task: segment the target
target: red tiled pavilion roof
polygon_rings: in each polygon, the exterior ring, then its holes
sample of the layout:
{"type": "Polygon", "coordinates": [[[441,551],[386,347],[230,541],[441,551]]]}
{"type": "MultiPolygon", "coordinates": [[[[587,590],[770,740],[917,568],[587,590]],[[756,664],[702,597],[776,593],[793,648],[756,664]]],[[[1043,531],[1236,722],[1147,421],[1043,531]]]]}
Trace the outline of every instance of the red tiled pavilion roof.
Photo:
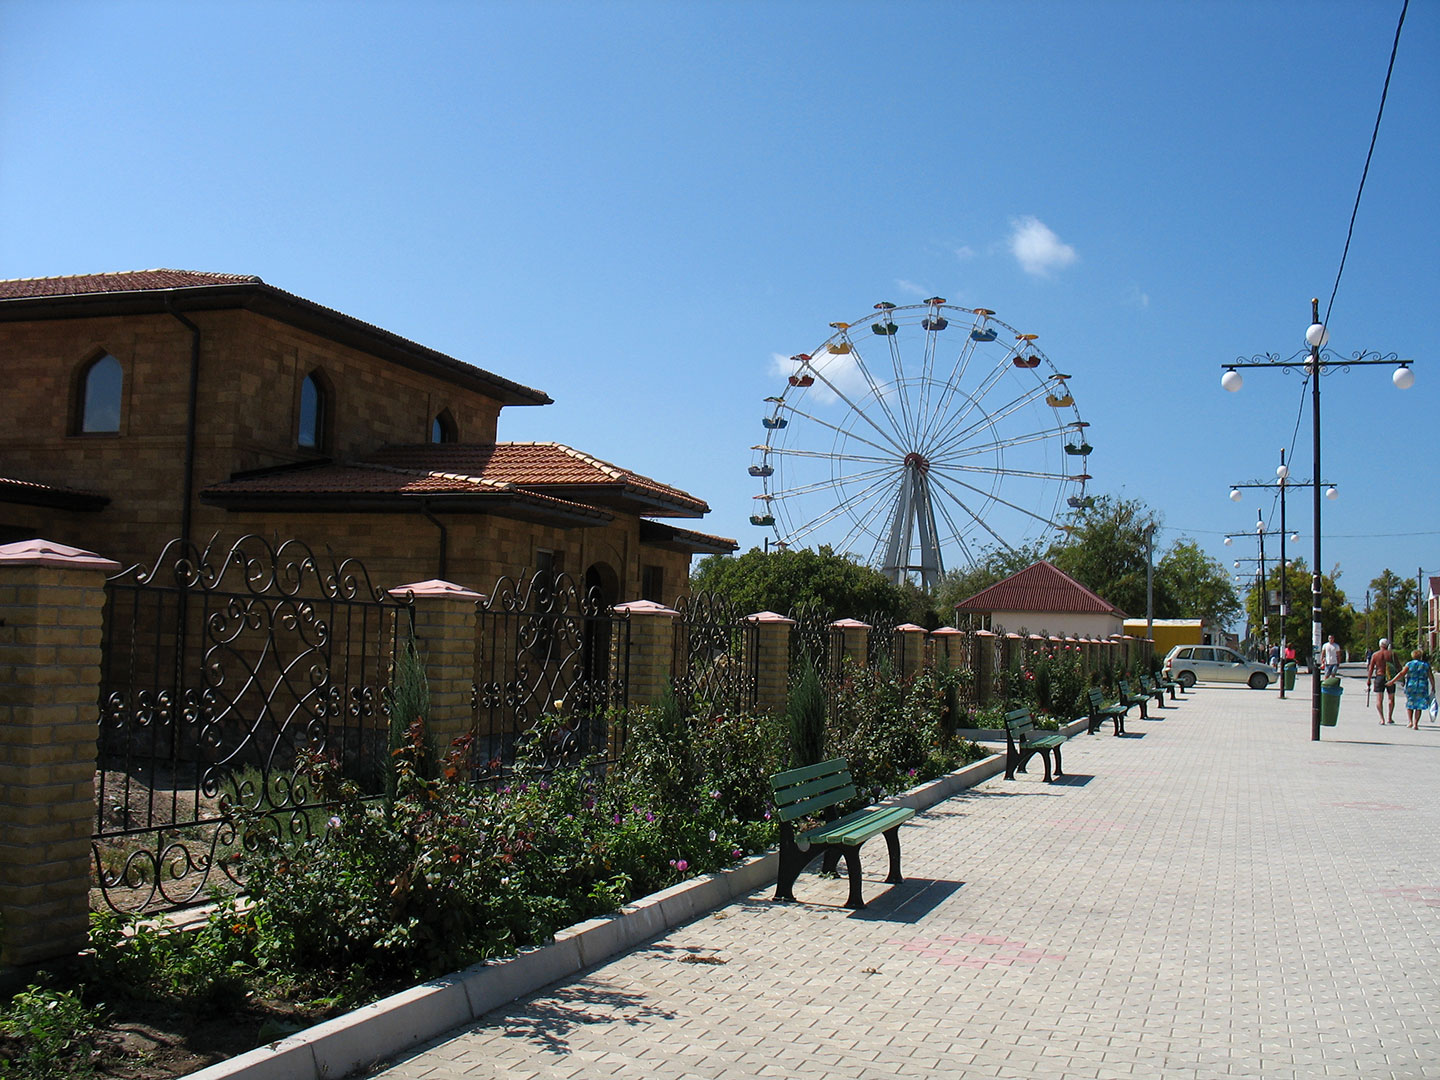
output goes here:
{"type": "Polygon", "coordinates": [[[509,501],[537,511],[547,508],[565,516],[612,520],[607,505],[653,516],[699,516],[709,511],[707,504],[681,490],[602,461],[559,443],[503,443],[499,444],[433,444],[387,447],[360,461],[273,470],[239,477],[206,488],[201,497],[221,505],[255,507],[323,497],[327,509],[375,507],[377,500],[447,497],[451,509],[470,504],[477,510],[509,501]],[[491,502],[457,503],[454,498],[470,500],[489,496],[491,502]]]}
{"type": "Polygon", "coordinates": [[[1050,613],[1125,615],[1118,608],[1047,562],[1042,560],[958,603],[955,610],[962,612],[1012,611],[1050,613]]]}
{"type": "Polygon", "coordinates": [[[494,512],[531,519],[564,521],[574,524],[599,524],[613,519],[603,509],[489,480],[481,477],[411,471],[363,463],[329,463],[243,476],[208,487],[201,492],[202,500],[234,510],[271,509],[344,511],[395,510],[423,501],[444,510],[494,512]]]}
{"type": "Polygon", "coordinates": [[[660,515],[699,516],[709,512],[709,504],[682,490],[599,459],[558,442],[511,442],[494,444],[430,444],[384,447],[366,459],[370,463],[411,471],[468,476],[527,489],[563,489],[570,498],[586,499],[585,488],[595,495],[605,488],[652,505],[648,512],[660,515]]]}

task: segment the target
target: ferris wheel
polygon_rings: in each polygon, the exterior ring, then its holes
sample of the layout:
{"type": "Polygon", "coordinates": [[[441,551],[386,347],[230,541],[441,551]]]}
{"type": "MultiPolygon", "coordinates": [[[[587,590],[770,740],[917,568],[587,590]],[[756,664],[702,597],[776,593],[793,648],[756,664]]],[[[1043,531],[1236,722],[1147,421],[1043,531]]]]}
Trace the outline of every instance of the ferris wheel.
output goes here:
{"type": "Polygon", "coordinates": [[[748,472],[764,484],[750,523],[771,529],[779,546],[830,546],[878,567],[893,581],[914,580],[928,591],[950,566],[973,563],[984,549],[1012,547],[1067,528],[1059,519],[1070,509],[1087,509],[1094,501],[1086,492],[1090,446],[1068,382],[1036,345],[1037,335],[1018,331],[984,308],[964,308],[934,296],[922,304],[900,307],[884,301],[859,321],[830,323],[833,333],[813,351],[792,356],[793,369],[762,421],[765,432],[748,472]]]}

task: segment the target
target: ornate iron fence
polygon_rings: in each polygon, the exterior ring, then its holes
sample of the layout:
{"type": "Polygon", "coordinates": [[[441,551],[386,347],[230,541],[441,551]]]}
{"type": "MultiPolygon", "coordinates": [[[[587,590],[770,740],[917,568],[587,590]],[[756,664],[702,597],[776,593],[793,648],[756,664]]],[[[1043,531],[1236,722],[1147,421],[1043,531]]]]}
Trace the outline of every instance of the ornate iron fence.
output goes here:
{"type": "Polygon", "coordinates": [[[525,582],[503,577],[485,600],[477,603],[473,712],[472,770],[477,780],[492,777],[514,764],[522,749],[534,761],[548,769],[599,754],[607,761],[617,757],[623,745],[623,718],[629,675],[630,625],[627,616],[614,611],[595,589],[585,593],[570,576],[538,573],[525,582]]]}
{"type": "Polygon", "coordinates": [[[897,648],[896,620],[890,615],[878,612],[873,612],[859,619],[870,626],[867,647],[867,662],[872,667],[888,666],[891,671],[898,673],[904,670],[903,643],[897,648]]]}
{"type": "Polygon", "coordinates": [[[759,630],[757,625],[746,621],[746,612],[732,601],[715,594],[701,592],[682,597],[676,603],[675,637],[672,676],[677,700],[689,709],[703,702],[711,707],[739,711],[754,711],[758,700],[759,630]]]}
{"type": "Polygon", "coordinates": [[[302,751],[328,752],[367,790],[379,790],[386,753],[387,718],[384,700],[398,632],[409,627],[408,608],[375,589],[359,562],[318,556],[297,540],[274,545],[249,535],[222,550],[171,542],[152,568],[133,566],[107,581],[95,828],[92,841],[95,886],[104,904],[124,913],[172,910],[195,902],[212,886],[239,885],[238,839],[231,812],[238,807],[259,813],[268,827],[302,836],[325,810],[314,801],[299,765],[302,751]]]}
{"type": "Polygon", "coordinates": [[[792,684],[799,678],[807,662],[813,666],[825,686],[832,687],[840,678],[840,657],[842,649],[843,634],[831,625],[836,619],[831,613],[814,604],[802,604],[788,615],[795,623],[790,636],[789,679],[792,684]]]}

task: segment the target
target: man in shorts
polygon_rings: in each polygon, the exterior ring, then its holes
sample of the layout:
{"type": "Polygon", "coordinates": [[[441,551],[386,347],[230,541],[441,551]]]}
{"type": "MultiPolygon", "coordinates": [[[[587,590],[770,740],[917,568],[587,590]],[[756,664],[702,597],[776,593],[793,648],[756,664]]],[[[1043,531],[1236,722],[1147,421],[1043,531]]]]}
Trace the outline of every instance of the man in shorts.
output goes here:
{"type": "Polygon", "coordinates": [[[1382,638],[1379,644],[1379,649],[1371,655],[1367,669],[1367,680],[1377,696],[1377,711],[1380,716],[1380,724],[1393,723],[1393,715],[1395,704],[1395,686],[1387,683],[1396,667],[1395,653],[1391,650],[1389,640],[1382,638]],[[1385,704],[1387,694],[1389,716],[1386,715],[1385,704]]]}
{"type": "Polygon", "coordinates": [[[1335,676],[1338,672],[1338,667],[1341,660],[1341,650],[1335,640],[1334,635],[1330,635],[1327,642],[1322,646],[1321,657],[1324,677],[1335,676]]]}

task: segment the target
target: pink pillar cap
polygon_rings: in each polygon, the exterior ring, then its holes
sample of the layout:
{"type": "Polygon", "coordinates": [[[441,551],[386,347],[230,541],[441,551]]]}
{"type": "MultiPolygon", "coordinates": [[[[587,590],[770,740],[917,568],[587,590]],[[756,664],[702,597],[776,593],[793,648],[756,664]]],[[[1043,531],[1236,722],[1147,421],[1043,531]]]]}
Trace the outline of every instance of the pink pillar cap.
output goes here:
{"type": "Polygon", "coordinates": [[[775,612],[766,610],[746,616],[745,621],[759,624],[780,625],[796,625],[795,620],[775,612]]]}
{"type": "Polygon", "coordinates": [[[613,611],[644,615],[667,615],[673,617],[679,617],[679,612],[663,604],[648,600],[638,600],[614,605],[613,611]]]}
{"type": "Polygon", "coordinates": [[[39,538],[0,545],[0,564],[15,566],[36,566],[69,569],[93,569],[111,571],[120,570],[120,564],[90,551],[39,538]]]}
{"type": "Polygon", "coordinates": [[[410,596],[417,598],[446,598],[482,601],[486,599],[484,595],[461,585],[440,579],[429,579],[398,586],[387,591],[395,599],[403,600],[410,596]]]}

